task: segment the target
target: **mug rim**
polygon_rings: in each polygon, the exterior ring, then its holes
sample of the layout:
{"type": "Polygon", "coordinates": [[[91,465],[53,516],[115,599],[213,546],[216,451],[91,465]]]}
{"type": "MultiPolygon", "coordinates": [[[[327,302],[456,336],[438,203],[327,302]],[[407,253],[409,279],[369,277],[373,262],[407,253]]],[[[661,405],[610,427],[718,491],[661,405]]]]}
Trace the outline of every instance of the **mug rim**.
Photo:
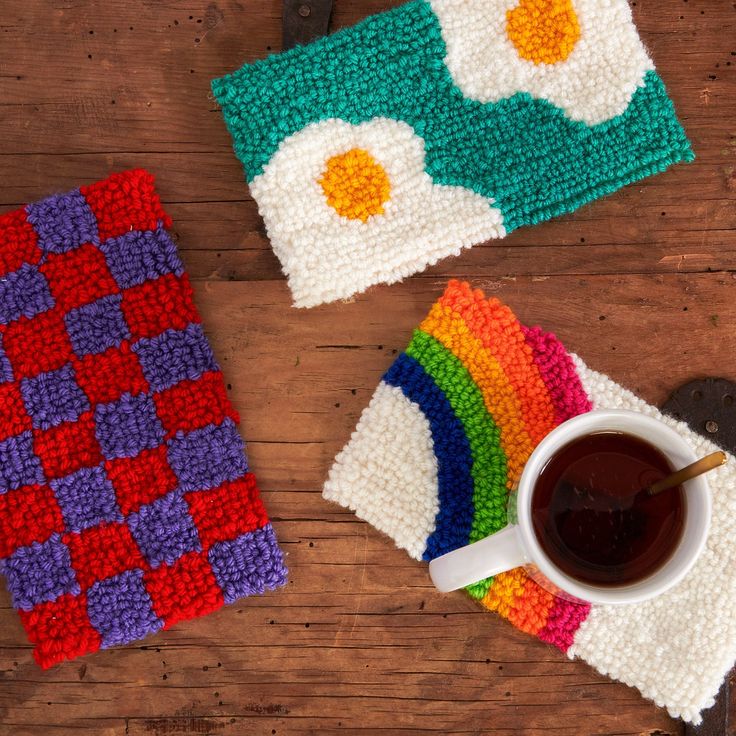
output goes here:
{"type": "Polygon", "coordinates": [[[557,426],[539,443],[530,456],[522,472],[516,493],[517,512],[516,519],[528,560],[555,586],[565,593],[583,602],[605,604],[637,603],[660,595],[674,586],[689,572],[705,546],[710,526],[712,506],[709,486],[704,475],[685,482],[686,498],[685,524],[680,542],[667,562],[653,573],[642,580],[627,585],[600,587],[577,580],[561,570],[548,557],[537,540],[531,520],[531,500],[539,473],[550,458],[571,441],[596,431],[621,431],[640,438],[659,449],[672,464],[694,462],[697,458],[692,448],[680,434],[667,424],[652,416],[635,411],[602,409],[590,411],[572,418],[557,426]],[[690,550],[686,555],[680,552],[686,543],[690,550]]]}

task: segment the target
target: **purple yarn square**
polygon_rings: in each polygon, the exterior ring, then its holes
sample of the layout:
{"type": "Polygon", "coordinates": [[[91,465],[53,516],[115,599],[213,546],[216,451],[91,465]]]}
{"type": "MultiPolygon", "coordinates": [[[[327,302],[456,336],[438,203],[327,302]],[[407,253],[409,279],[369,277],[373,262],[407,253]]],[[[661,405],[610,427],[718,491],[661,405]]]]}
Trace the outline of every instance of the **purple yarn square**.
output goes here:
{"type": "Polygon", "coordinates": [[[87,242],[99,243],[97,222],[95,215],[78,189],[66,194],[56,195],[27,206],[26,209],[28,221],[32,224],[38,236],[38,245],[47,252],[65,253],[87,242]]]}
{"type": "Polygon", "coordinates": [[[60,479],[54,480],[50,483],[62,512],[66,526],[71,531],[78,532],[106,521],[122,521],[123,517],[118,507],[114,489],[102,466],[84,468],[60,479]]]}
{"type": "Polygon", "coordinates": [[[33,437],[31,431],[27,431],[0,442],[0,494],[13,489],[26,485],[40,484],[44,482],[44,476],[40,461],[33,450],[33,437]]]}
{"type": "Polygon", "coordinates": [[[193,380],[199,378],[205,371],[220,370],[200,324],[190,324],[185,330],[170,329],[153,338],[141,339],[132,347],[138,356],[145,376],[153,391],[161,391],[185,379],[193,380]]]}
{"type": "Polygon", "coordinates": [[[271,525],[267,524],[264,528],[242,534],[234,539],[215,543],[208,552],[208,559],[218,584],[223,592],[225,603],[231,603],[240,598],[254,594],[260,594],[267,590],[285,585],[287,577],[287,571],[271,525]]]}
{"type": "Polygon", "coordinates": [[[0,323],[6,324],[23,316],[30,318],[53,307],[55,303],[51,295],[47,280],[37,267],[29,264],[24,264],[21,268],[0,279],[0,323]]]}
{"type": "Polygon", "coordinates": [[[123,289],[129,288],[170,273],[180,276],[184,273],[184,269],[174,244],[168,234],[162,227],[154,231],[132,231],[121,236],[107,240],[100,248],[105,255],[108,267],[119,287],[123,289]]]}
{"type": "Polygon", "coordinates": [[[210,425],[188,433],[178,432],[169,440],[168,461],[179,481],[179,487],[185,491],[203,490],[216,487],[226,481],[234,480],[244,474],[248,469],[243,442],[233,421],[227,417],[220,425],[210,425]]]}
{"type": "Polygon", "coordinates": [[[10,557],[0,562],[0,569],[6,577],[8,590],[11,594],[14,608],[29,611],[37,604],[54,600],[64,593],[78,594],[80,590],[71,563],[69,548],[62,542],[59,533],[55,533],[43,543],[34,542],[30,545],[18,548],[10,557]]]}
{"type": "Polygon", "coordinates": [[[101,353],[111,347],[117,347],[121,341],[130,337],[130,332],[120,307],[122,296],[117,293],[97,300],[93,302],[71,310],[65,317],[65,323],[74,349],[77,355],[81,357],[88,354],[101,353]]]}
{"type": "Polygon", "coordinates": [[[14,379],[12,367],[2,346],[2,335],[0,335],[0,383],[10,382],[14,379]]]}
{"type": "Polygon", "coordinates": [[[154,401],[149,395],[143,394],[135,396],[125,393],[118,401],[100,405],[95,409],[96,436],[106,458],[110,459],[136,456],[143,450],[157,447],[163,443],[164,431],[156,412],[154,401]]]}
{"type": "Polygon", "coordinates": [[[72,365],[68,364],[58,370],[42,373],[32,378],[21,380],[21,392],[26,409],[31,417],[35,428],[44,430],[67,421],[74,421],[84,412],[90,409],[89,401],[76,381],[72,365]]]}
{"type": "Polygon", "coordinates": [[[106,648],[127,643],[144,638],[162,628],[163,622],[153,611],[151,599],[144,586],[142,569],[129,570],[95,583],[87,592],[87,610],[90,622],[102,637],[101,647],[106,648]]]}
{"type": "Polygon", "coordinates": [[[187,504],[183,499],[181,491],[175,490],[149,504],[143,506],[128,517],[127,522],[133,536],[145,558],[154,569],[163,563],[174,564],[184,553],[201,550],[201,545],[195,525],[187,504]]]}

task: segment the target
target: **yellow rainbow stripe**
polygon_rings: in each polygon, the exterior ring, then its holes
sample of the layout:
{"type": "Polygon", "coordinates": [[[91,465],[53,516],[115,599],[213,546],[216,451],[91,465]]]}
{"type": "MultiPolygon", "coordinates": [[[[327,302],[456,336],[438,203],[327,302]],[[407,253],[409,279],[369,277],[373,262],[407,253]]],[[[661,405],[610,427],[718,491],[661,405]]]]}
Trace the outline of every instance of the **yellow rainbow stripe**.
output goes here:
{"type": "MultiPolygon", "coordinates": [[[[556,403],[584,406],[580,386],[562,387],[551,383],[548,363],[538,351],[543,347],[559,348],[559,344],[553,336],[531,333],[522,326],[509,308],[495,299],[487,299],[480,290],[474,290],[466,283],[451,281],[442,297],[433,306],[419,328],[433,337],[461,361],[482,394],[486,409],[500,431],[500,446],[506,456],[508,469],[507,490],[513,492],[526,462],[537,443],[558,424],[564,412],[556,403]]],[[[588,609],[558,599],[533,580],[522,567],[496,576],[481,599],[482,605],[507,619],[518,628],[565,648],[571,636],[570,624],[576,629],[588,609]]],[[[558,350],[553,357],[567,354],[558,350]]]]}

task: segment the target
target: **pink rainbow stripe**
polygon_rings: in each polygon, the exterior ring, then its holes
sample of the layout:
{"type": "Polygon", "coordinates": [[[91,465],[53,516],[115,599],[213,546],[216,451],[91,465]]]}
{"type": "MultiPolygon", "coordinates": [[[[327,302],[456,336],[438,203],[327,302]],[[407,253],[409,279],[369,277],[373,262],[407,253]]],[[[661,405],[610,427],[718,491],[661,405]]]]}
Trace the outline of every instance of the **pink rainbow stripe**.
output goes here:
{"type": "MultiPolygon", "coordinates": [[[[468,368],[476,381],[483,379],[483,373],[473,369],[480,345],[489,351],[501,369],[504,380],[478,386],[487,398],[495,392],[512,391],[516,398],[501,411],[500,398],[485,403],[503,435],[511,441],[505,452],[513,457],[523,464],[528,457],[529,449],[521,450],[524,443],[516,444],[525,434],[534,446],[557,425],[592,408],[569,355],[555,335],[522,325],[509,308],[495,299],[487,299],[480,290],[474,290],[466,283],[452,281],[423,324],[444,342],[468,368]],[[451,327],[452,314],[467,327],[466,339],[461,327],[451,327]]],[[[521,568],[497,575],[481,602],[485,607],[497,612],[518,628],[564,650],[568,649],[580,624],[588,616],[589,606],[568,601],[550,594],[521,568]]]]}
{"type": "MultiPolygon", "coordinates": [[[[583,388],[572,361],[562,344],[553,333],[544,333],[539,327],[530,328],[522,325],[527,343],[532,349],[535,361],[546,384],[554,405],[556,422],[559,424],[573,417],[591,410],[592,405],[583,388]]],[[[589,604],[569,601],[555,596],[553,605],[548,614],[547,623],[537,634],[539,638],[565,651],[572,645],[575,633],[583,621],[587,618],[590,608],[589,604]]]]}
{"type": "Polygon", "coordinates": [[[532,349],[535,362],[550,394],[555,410],[556,425],[568,419],[591,410],[592,405],[582,386],[571,358],[561,343],[554,334],[544,332],[538,327],[531,328],[521,325],[527,343],[532,349]]]}

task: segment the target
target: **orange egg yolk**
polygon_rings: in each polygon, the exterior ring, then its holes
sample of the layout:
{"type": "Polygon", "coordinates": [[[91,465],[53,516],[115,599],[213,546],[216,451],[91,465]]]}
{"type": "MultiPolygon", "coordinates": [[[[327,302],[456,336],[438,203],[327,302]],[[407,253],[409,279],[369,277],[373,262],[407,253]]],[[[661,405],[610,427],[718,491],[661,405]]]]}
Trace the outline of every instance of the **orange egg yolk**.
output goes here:
{"type": "Polygon", "coordinates": [[[581,35],[578,19],[571,0],[521,0],[518,6],[507,12],[507,35],[522,58],[538,64],[553,64],[567,59],[581,35]]]}
{"type": "Polygon", "coordinates": [[[329,205],[340,215],[350,219],[365,222],[372,216],[385,213],[383,205],[390,199],[390,181],[384,168],[366,150],[355,148],[329,158],[319,182],[329,205]]]}

